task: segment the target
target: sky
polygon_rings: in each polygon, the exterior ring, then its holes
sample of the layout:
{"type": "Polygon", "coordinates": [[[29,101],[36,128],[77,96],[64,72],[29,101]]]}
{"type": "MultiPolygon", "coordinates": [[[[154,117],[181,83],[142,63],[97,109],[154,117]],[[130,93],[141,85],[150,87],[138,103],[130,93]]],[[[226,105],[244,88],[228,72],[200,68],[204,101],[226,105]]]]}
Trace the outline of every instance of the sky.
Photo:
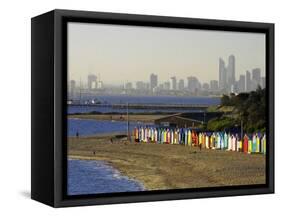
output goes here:
{"type": "Polygon", "coordinates": [[[246,70],[251,70],[254,68],[261,68],[262,76],[265,76],[265,34],[261,33],[254,33],[184,29],[152,27],[128,26],[120,25],[85,23],[79,23],[69,22],[68,27],[68,79],[71,80],[86,82],[88,74],[94,74],[100,78],[105,84],[121,85],[127,82],[143,81],[148,82],[151,73],[157,74],[159,83],[168,81],[170,77],[176,76],[178,80],[182,79],[186,80],[188,76],[196,76],[200,82],[208,82],[211,80],[218,80],[219,74],[219,58],[223,58],[227,66],[229,55],[234,54],[236,62],[236,80],[239,79],[240,74],[245,74],[246,70]]]}

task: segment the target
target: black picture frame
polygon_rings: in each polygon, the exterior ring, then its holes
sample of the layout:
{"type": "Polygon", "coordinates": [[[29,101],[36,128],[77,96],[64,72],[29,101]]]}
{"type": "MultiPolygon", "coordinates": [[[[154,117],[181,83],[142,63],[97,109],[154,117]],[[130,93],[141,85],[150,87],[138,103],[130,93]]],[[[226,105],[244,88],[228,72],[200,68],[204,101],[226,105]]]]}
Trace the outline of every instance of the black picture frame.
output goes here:
{"type": "Polygon", "coordinates": [[[31,42],[32,106],[32,119],[31,170],[32,174],[31,181],[31,198],[54,207],[60,207],[105,204],[168,200],[198,198],[230,196],[260,194],[274,193],[274,23],[263,23],[217,20],[171,17],[109,13],[63,10],[54,10],[33,18],[31,22],[31,42]],[[77,22],[113,24],[143,26],[214,30],[266,33],[266,59],[267,117],[268,122],[267,133],[268,137],[266,159],[266,185],[256,185],[191,189],[172,190],[103,194],[96,196],[91,195],[71,196],[66,196],[66,150],[66,93],[67,89],[66,64],[67,49],[66,30],[66,22],[77,22]]]}

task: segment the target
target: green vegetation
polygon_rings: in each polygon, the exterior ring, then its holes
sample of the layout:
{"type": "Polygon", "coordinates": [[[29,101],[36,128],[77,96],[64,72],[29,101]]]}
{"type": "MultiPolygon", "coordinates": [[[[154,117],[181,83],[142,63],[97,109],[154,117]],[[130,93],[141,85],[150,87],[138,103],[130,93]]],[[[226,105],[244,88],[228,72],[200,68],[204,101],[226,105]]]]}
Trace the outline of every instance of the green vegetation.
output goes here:
{"type": "Polygon", "coordinates": [[[234,125],[236,124],[235,121],[235,119],[228,117],[221,117],[223,118],[218,118],[210,120],[207,125],[207,129],[209,130],[216,131],[220,131],[225,129],[230,128],[234,125]]]}
{"type": "Polygon", "coordinates": [[[241,121],[243,124],[243,130],[249,133],[253,132],[258,131],[264,132],[266,127],[266,89],[261,89],[259,86],[256,91],[253,91],[249,93],[241,93],[237,95],[232,94],[229,96],[224,94],[221,99],[221,106],[224,107],[233,108],[233,112],[227,112],[220,118],[214,119],[209,121],[207,125],[207,130],[223,130],[227,128],[231,128],[237,125],[241,126],[241,121]]]}

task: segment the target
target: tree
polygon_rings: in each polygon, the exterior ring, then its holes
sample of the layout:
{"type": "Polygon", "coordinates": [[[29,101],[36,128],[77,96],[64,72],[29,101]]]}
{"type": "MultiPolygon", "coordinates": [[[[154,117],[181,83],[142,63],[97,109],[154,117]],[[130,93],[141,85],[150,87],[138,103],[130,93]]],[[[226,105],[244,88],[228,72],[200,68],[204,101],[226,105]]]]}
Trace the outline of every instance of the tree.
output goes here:
{"type": "Polygon", "coordinates": [[[256,90],[249,93],[241,93],[237,95],[230,95],[232,96],[223,95],[221,98],[221,106],[234,106],[234,110],[230,118],[225,115],[224,117],[215,119],[209,121],[207,125],[207,129],[212,130],[223,130],[223,128],[230,128],[236,124],[238,124],[243,120],[243,125],[244,131],[250,133],[258,131],[265,131],[266,127],[266,89],[263,89],[259,86],[256,90]]]}

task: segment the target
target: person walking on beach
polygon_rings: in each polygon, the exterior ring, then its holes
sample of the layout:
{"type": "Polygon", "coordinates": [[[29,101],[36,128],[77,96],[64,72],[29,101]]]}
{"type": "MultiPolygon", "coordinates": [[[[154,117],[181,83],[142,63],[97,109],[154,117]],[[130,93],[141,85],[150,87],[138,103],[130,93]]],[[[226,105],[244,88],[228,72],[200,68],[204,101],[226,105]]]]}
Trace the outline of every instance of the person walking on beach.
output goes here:
{"type": "Polygon", "coordinates": [[[79,138],[79,132],[77,130],[76,134],[76,138],[79,138]]]}

